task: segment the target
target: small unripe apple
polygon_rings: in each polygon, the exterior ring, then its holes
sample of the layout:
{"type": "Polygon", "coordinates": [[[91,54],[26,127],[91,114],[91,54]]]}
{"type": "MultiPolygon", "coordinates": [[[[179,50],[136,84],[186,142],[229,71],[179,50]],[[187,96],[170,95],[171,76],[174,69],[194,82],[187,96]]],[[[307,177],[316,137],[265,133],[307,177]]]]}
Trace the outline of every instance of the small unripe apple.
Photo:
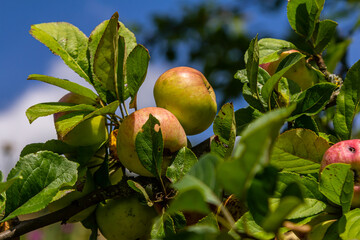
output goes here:
{"type": "Polygon", "coordinates": [[[167,109],[177,117],[182,125],[187,135],[192,135],[200,133],[207,129],[212,124],[217,112],[217,106],[215,92],[203,74],[198,70],[188,67],[177,67],[169,70],[162,74],[155,83],[154,90],[154,96],[157,106],[167,109]]]}
{"type": "MultiPolygon", "coordinates": [[[[308,68],[306,64],[305,59],[302,59],[298,62],[287,71],[283,76],[297,83],[302,90],[305,90],[310,87],[314,85],[317,78],[316,74],[308,68]]],[[[270,76],[274,75],[281,61],[286,58],[286,57],[292,53],[298,52],[300,51],[296,50],[292,49],[292,50],[285,51],[280,54],[280,58],[276,61],[262,64],[260,66],[268,72],[270,76]]]]}
{"type": "MultiPolygon", "coordinates": [[[[61,140],[68,144],[76,147],[83,146],[94,146],[98,147],[104,142],[105,142],[108,136],[108,133],[105,122],[105,116],[97,116],[92,118],[91,118],[82,122],[73,129],[66,135],[63,137],[57,137],[61,140]]],[[[86,97],[73,93],[68,93],[59,100],[59,102],[71,103],[78,104],[93,104],[92,100],[86,97]]],[[[54,114],[54,122],[56,122],[59,118],[68,112],[61,112],[54,114]]]]}
{"type": "Polygon", "coordinates": [[[352,202],[352,207],[360,207],[360,139],[354,139],[350,140],[347,140],[339,142],[330,147],[324,154],[321,164],[321,171],[328,165],[334,163],[341,163],[350,164],[352,169],[354,173],[354,192],[352,202]]]}
{"type": "Polygon", "coordinates": [[[172,153],[178,151],[183,147],[187,146],[187,138],[184,130],[176,117],[166,109],[157,107],[148,107],[136,111],[125,118],[118,129],[116,146],[117,148],[117,154],[121,163],[130,171],[143,176],[153,176],[141,163],[138,157],[135,146],[136,135],[142,130],[142,127],[146,122],[151,114],[159,120],[164,144],[164,151],[172,153]]]}
{"type": "Polygon", "coordinates": [[[142,240],[149,239],[152,224],[154,219],[157,215],[155,209],[141,204],[136,198],[121,198],[113,199],[107,200],[105,204],[100,203],[96,210],[96,220],[100,231],[107,240],[133,240],[137,239],[142,240]]]}

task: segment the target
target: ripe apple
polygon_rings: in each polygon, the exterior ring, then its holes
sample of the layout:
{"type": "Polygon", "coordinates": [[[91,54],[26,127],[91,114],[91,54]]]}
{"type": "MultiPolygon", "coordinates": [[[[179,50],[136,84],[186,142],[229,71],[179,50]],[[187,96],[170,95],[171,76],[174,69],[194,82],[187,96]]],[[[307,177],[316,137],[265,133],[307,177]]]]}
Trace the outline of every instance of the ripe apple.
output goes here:
{"type": "MultiPolygon", "coordinates": [[[[90,146],[94,145],[94,146],[98,147],[104,142],[105,142],[108,136],[108,133],[105,122],[105,116],[97,116],[83,122],[78,125],[66,135],[62,139],[59,135],[59,140],[61,140],[68,144],[76,147],[83,146],[90,146]]],[[[60,98],[59,102],[71,103],[80,104],[93,104],[92,100],[86,97],[73,93],[69,93],[60,98]]],[[[56,122],[59,118],[68,112],[61,112],[54,114],[54,122],[56,122]]]]}
{"type": "Polygon", "coordinates": [[[217,106],[215,92],[203,74],[198,70],[188,67],[177,67],[169,70],[162,74],[155,83],[154,90],[154,96],[157,106],[167,109],[177,117],[184,129],[187,135],[192,135],[200,133],[207,129],[212,123],[217,112],[217,106]]]}
{"type": "Polygon", "coordinates": [[[352,169],[354,173],[354,192],[352,202],[352,207],[360,207],[360,139],[353,139],[351,140],[347,140],[339,142],[330,147],[324,154],[321,164],[321,171],[328,165],[334,163],[343,163],[350,164],[352,169]]]}
{"type": "Polygon", "coordinates": [[[96,220],[100,231],[107,240],[126,240],[145,239],[149,239],[153,219],[157,216],[156,212],[153,208],[143,205],[135,198],[119,198],[107,200],[105,204],[100,203],[96,210],[96,220]]]}
{"type": "MultiPolygon", "coordinates": [[[[166,109],[157,107],[148,107],[136,111],[125,118],[118,129],[116,146],[117,144],[117,154],[121,163],[129,170],[143,176],[153,176],[141,163],[136,152],[135,145],[136,135],[142,130],[142,126],[147,122],[150,113],[159,120],[164,144],[164,152],[168,151],[171,153],[175,152],[181,149],[182,147],[187,146],[187,138],[184,130],[176,117],[166,109]]],[[[165,160],[163,165],[169,164],[165,160]]]]}
{"type": "MultiPolygon", "coordinates": [[[[302,90],[305,90],[310,87],[313,86],[317,78],[316,74],[308,68],[306,64],[305,59],[301,59],[301,60],[288,70],[283,76],[297,83],[302,90]]],[[[280,54],[280,58],[276,61],[262,64],[260,66],[268,72],[270,76],[274,75],[281,61],[286,58],[286,57],[292,53],[298,52],[300,51],[296,50],[292,49],[292,50],[285,51],[280,54]]]]}

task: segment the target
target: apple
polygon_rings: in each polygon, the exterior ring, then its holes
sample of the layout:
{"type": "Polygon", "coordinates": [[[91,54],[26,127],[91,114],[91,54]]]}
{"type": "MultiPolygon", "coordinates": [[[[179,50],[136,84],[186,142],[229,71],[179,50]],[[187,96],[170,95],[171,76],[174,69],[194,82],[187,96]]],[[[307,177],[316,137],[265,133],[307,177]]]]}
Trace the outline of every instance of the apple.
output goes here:
{"type": "Polygon", "coordinates": [[[98,206],[96,210],[96,220],[100,231],[107,240],[126,240],[145,239],[149,239],[151,229],[153,220],[157,215],[154,209],[142,204],[135,198],[119,198],[107,200],[105,204],[101,203],[98,206]]]}
{"type": "MultiPolygon", "coordinates": [[[[164,144],[164,152],[168,152],[173,153],[179,150],[183,147],[187,146],[187,138],[183,128],[176,117],[166,109],[157,107],[148,107],[135,111],[125,118],[119,127],[117,134],[117,139],[116,143],[117,153],[120,162],[130,171],[143,176],[154,177],[141,163],[138,157],[135,147],[135,142],[137,134],[142,131],[142,127],[146,122],[151,114],[159,120],[164,144]]],[[[166,157],[163,162],[163,166],[170,163],[165,161],[166,157]]],[[[156,125],[155,128],[159,128],[156,125]]]]}
{"type": "Polygon", "coordinates": [[[324,154],[321,162],[321,166],[320,171],[321,171],[328,165],[334,163],[341,163],[350,164],[352,169],[354,173],[354,192],[352,202],[352,207],[360,207],[360,139],[354,139],[350,140],[347,140],[339,142],[331,146],[324,154]]]}
{"type": "MultiPolygon", "coordinates": [[[[59,139],[72,146],[78,147],[81,146],[92,146],[99,147],[102,143],[106,141],[108,137],[108,132],[106,127],[105,116],[97,116],[82,122],[73,129],[66,135],[63,137],[58,136],[59,139]]],[[[62,97],[59,101],[60,102],[79,104],[94,104],[93,100],[83,96],[73,93],[68,93],[62,97]]],[[[54,122],[56,122],[59,118],[68,112],[61,112],[54,114],[54,122]]]]}
{"type": "Polygon", "coordinates": [[[167,109],[177,117],[184,129],[187,135],[194,135],[202,132],[208,128],[212,124],[217,112],[217,106],[215,92],[203,74],[198,70],[188,67],[177,67],[169,70],[162,74],[157,80],[154,87],[154,96],[157,106],[167,109]]]}
{"type": "MultiPolygon", "coordinates": [[[[85,196],[95,190],[95,183],[89,171],[86,175],[86,178],[80,180],[72,190],[59,192],[60,193],[56,196],[56,200],[50,203],[46,209],[50,212],[54,212],[70,205],[74,201],[79,199],[85,196]]],[[[71,223],[85,220],[96,208],[96,204],[88,208],[83,210],[66,221],[69,223],[71,223]]]]}
{"type": "MultiPolygon", "coordinates": [[[[305,59],[301,59],[301,60],[288,70],[283,76],[293,81],[298,84],[301,89],[301,90],[305,90],[310,87],[314,85],[315,81],[317,78],[316,73],[307,67],[307,65],[305,59]]],[[[261,67],[268,72],[270,76],[274,75],[281,61],[286,58],[286,57],[292,53],[298,52],[300,51],[296,50],[292,49],[293,50],[288,50],[281,53],[279,59],[273,62],[265,63],[260,65],[260,68],[261,67]]]]}

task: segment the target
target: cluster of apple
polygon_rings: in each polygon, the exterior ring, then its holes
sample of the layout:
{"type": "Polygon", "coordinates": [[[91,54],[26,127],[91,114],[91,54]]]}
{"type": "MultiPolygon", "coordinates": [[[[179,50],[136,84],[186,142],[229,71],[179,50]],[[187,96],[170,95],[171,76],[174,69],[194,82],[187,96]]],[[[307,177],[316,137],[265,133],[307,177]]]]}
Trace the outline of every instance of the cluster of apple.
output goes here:
{"type": "MultiPolygon", "coordinates": [[[[213,89],[207,80],[201,72],[189,67],[176,67],[165,72],[158,79],[154,87],[154,96],[157,107],[149,107],[137,110],[123,119],[119,127],[109,134],[106,125],[106,118],[102,116],[93,117],[79,124],[64,137],[59,139],[70,145],[77,147],[84,146],[101,146],[104,142],[109,141],[109,147],[121,164],[131,172],[147,177],[154,177],[142,164],[137,154],[135,144],[136,137],[151,114],[160,122],[160,126],[156,126],[157,132],[160,127],[164,144],[167,153],[174,153],[187,145],[187,135],[192,135],[200,133],[207,129],[212,123],[215,117],[217,110],[216,97],[213,89]]],[[[156,215],[154,209],[140,204],[136,198],[128,199],[112,199],[98,206],[96,212],[97,223],[102,234],[108,239],[141,239],[149,232],[152,220],[156,215]]],[[[85,195],[94,189],[94,183],[86,183],[82,193],[75,191],[60,199],[60,203],[55,202],[49,206],[55,206],[54,211],[69,204],[74,200],[85,195]]],[[[72,93],[68,93],[58,101],[62,102],[80,104],[91,104],[88,98],[72,93]]],[[[75,216],[69,221],[79,221],[90,215],[94,208],[88,208],[75,216]]],[[[66,113],[61,112],[54,115],[54,122],[66,113]]],[[[118,176],[113,183],[117,183],[122,176],[122,172],[120,168],[118,176]]],[[[163,169],[171,163],[164,158],[163,169]]]]}

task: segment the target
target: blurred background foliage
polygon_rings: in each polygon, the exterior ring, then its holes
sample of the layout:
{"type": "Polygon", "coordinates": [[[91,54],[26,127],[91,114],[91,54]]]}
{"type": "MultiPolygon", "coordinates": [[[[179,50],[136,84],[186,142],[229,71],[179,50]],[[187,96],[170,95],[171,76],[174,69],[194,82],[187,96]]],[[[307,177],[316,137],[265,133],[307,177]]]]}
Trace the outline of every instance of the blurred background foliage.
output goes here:
{"type": "MultiPolygon", "coordinates": [[[[244,54],[251,40],[255,35],[249,33],[258,33],[260,38],[279,36],[279,32],[286,33],[280,38],[293,42],[299,49],[304,49],[303,42],[290,27],[288,23],[274,25],[266,29],[245,29],[245,25],[250,12],[254,9],[267,17],[275,18],[285,13],[287,1],[283,0],[254,0],[250,1],[238,0],[231,3],[224,1],[205,1],[189,6],[182,6],[181,14],[175,16],[171,13],[159,15],[154,15],[152,21],[154,28],[150,30],[140,30],[145,39],[144,45],[149,49],[153,59],[158,60],[162,58],[180,65],[190,65],[197,68],[204,73],[215,89],[220,104],[238,99],[241,92],[241,83],[233,77],[237,70],[245,68],[244,54]]],[[[342,75],[346,72],[349,67],[347,61],[347,48],[351,41],[351,37],[360,26],[359,10],[360,4],[359,0],[326,0],[323,13],[321,19],[331,19],[341,23],[332,41],[324,55],[329,71],[342,75]]],[[[265,17],[262,21],[268,21],[265,17]]]]}

